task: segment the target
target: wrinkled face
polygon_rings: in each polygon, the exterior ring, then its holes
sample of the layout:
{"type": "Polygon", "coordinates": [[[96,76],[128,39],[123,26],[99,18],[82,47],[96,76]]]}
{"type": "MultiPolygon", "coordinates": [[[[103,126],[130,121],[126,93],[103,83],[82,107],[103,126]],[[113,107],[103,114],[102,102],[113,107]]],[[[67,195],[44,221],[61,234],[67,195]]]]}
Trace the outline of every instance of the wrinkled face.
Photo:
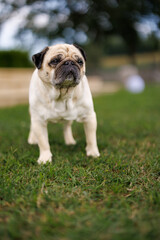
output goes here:
{"type": "Polygon", "coordinates": [[[67,44],[59,44],[57,45],[45,48],[41,53],[35,54],[32,58],[36,66],[39,70],[38,73],[41,80],[45,82],[50,83],[58,89],[63,88],[67,88],[76,86],[80,81],[84,75],[85,73],[85,60],[86,60],[84,51],[80,48],[76,46],[67,44]]]}

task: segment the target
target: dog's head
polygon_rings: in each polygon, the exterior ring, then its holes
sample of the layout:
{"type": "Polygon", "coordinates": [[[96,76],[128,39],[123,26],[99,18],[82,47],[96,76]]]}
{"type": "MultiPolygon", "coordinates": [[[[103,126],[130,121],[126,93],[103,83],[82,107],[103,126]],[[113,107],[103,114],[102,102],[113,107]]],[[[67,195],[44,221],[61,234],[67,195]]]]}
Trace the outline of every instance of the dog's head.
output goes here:
{"type": "Polygon", "coordinates": [[[84,75],[85,73],[85,65],[86,57],[85,53],[82,48],[78,47],[77,45],[63,44],[58,44],[58,45],[47,47],[39,53],[36,54],[32,56],[32,59],[35,65],[38,69],[38,73],[41,80],[45,82],[50,83],[57,88],[67,88],[76,86],[80,81],[84,75]]]}

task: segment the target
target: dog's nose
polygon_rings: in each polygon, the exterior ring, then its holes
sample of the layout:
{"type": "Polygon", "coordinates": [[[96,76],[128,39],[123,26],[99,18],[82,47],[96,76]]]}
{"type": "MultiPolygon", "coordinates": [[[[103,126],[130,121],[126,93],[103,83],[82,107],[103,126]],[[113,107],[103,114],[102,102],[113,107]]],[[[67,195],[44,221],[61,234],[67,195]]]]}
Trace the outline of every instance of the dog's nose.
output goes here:
{"type": "Polygon", "coordinates": [[[68,60],[64,62],[64,65],[74,65],[74,62],[70,60],[68,60]]]}

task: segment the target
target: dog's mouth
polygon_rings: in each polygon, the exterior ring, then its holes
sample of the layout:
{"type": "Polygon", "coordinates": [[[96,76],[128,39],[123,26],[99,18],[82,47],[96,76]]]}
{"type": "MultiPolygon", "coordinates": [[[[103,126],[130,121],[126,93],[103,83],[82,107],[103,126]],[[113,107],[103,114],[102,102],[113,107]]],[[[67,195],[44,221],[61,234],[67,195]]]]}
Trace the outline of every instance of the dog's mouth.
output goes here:
{"type": "Polygon", "coordinates": [[[75,74],[70,72],[66,77],[64,81],[62,83],[63,86],[69,86],[73,84],[74,84],[75,80],[76,82],[76,78],[75,74]]]}
{"type": "Polygon", "coordinates": [[[67,88],[76,86],[80,81],[80,71],[79,67],[75,64],[70,64],[66,65],[64,64],[55,70],[55,78],[53,82],[54,86],[57,88],[67,88]]]}

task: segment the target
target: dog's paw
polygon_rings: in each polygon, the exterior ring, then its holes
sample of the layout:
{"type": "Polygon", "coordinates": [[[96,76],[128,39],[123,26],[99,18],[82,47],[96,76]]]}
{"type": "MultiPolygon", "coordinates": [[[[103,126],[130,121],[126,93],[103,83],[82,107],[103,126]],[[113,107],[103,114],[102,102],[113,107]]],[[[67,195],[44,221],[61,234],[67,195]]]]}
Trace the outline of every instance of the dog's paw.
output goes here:
{"type": "Polygon", "coordinates": [[[37,164],[46,164],[47,162],[51,162],[52,160],[52,155],[50,151],[43,151],[45,152],[41,153],[40,157],[39,157],[37,162],[39,163],[37,164]]]}
{"type": "Polygon", "coordinates": [[[93,147],[88,147],[87,145],[86,149],[86,153],[88,157],[89,156],[96,158],[100,156],[100,154],[97,146],[95,147],[91,146],[93,147]]]}
{"type": "Polygon", "coordinates": [[[75,145],[76,144],[76,140],[75,142],[74,138],[70,139],[65,140],[65,144],[68,145],[75,145]]]}

